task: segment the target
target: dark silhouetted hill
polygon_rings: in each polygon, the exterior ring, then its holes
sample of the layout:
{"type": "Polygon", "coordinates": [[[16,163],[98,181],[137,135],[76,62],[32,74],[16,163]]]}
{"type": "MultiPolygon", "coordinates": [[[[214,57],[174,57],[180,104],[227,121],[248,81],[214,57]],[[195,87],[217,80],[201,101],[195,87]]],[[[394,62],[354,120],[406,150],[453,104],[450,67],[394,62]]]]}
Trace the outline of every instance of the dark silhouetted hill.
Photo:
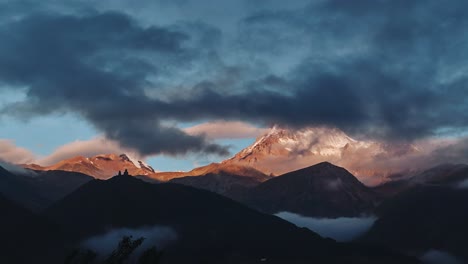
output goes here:
{"type": "Polygon", "coordinates": [[[75,172],[59,171],[30,171],[30,173],[12,173],[1,167],[0,168],[0,193],[24,207],[34,211],[39,211],[43,209],[67,195],[85,183],[94,179],[87,175],[75,172]]]}
{"type": "Polygon", "coordinates": [[[414,263],[414,260],[377,248],[370,248],[349,244],[341,244],[328,239],[323,239],[315,233],[306,229],[299,228],[274,216],[261,213],[214,193],[176,184],[167,183],[161,184],[149,184],[130,176],[118,176],[106,181],[94,180],[82,186],[46,211],[46,217],[60,223],[62,227],[73,232],[69,238],[77,243],[93,235],[121,227],[132,228],[136,227],[158,225],[171,227],[176,231],[178,239],[174,244],[164,249],[163,263],[257,263],[264,259],[271,263],[414,263]]]}
{"type": "Polygon", "coordinates": [[[377,210],[379,218],[374,225],[362,240],[374,244],[379,244],[389,246],[406,252],[419,253],[421,254],[431,249],[445,251],[455,255],[464,257],[464,261],[468,264],[468,254],[467,250],[468,240],[468,189],[445,186],[437,186],[419,185],[397,195],[393,198],[383,203],[377,210]]]}
{"type": "Polygon", "coordinates": [[[270,213],[275,213],[283,211],[287,211],[307,216],[328,217],[355,216],[372,212],[377,203],[376,195],[372,190],[364,185],[345,169],[327,162],[323,162],[316,165],[281,175],[267,181],[251,189],[244,202],[263,211],[270,213]]]}
{"type": "Polygon", "coordinates": [[[0,210],[1,214],[0,221],[0,263],[6,263],[10,264],[19,263],[57,263],[65,257],[61,253],[65,237],[57,226],[47,221],[42,217],[31,212],[23,208],[0,194],[0,210]]]}

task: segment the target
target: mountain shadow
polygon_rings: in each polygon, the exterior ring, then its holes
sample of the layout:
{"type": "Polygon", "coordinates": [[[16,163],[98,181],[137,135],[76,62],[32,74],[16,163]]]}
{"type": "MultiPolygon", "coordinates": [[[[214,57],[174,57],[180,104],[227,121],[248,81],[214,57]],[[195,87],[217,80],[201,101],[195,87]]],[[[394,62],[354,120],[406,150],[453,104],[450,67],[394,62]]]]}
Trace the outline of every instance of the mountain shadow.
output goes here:
{"type": "Polygon", "coordinates": [[[91,236],[117,228],[125,227],[132,228],[157,225],[171,227],[177,234],[177,240],[165,248],[162,263],[256,263],[266,261],[272,263],[418,263],[414,259],[390,252],[382,248],[366,247],[353,244],[341,244],[329,239],[325,239],[310,230],[299,228],[277,217],[264,214],[217,194],[177,184],[166,183],[162,184],[149,184],[130,176],[121,175],[106,181],[96,180],[89,182],[48,209],[45,214],[49,218],[59,223],[65,229],[71,231],[68,239],[76,244],[91,236]]]}

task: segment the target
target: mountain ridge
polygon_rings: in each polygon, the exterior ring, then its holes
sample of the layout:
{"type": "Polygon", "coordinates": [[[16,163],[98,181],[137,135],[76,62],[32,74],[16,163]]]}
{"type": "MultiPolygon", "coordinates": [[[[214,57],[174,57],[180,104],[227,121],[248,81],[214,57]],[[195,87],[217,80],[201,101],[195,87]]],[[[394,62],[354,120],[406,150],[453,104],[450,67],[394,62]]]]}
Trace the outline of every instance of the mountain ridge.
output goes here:
{"type": "Polygon", "coordinates": [[[42,166],[35,164],[23,164],[22,167],[38,171],[60,170],[65,171],[80,172],[94,177],[100,179],[107,179],[115,175],[119,171],[127,170],[134,175],[149,175],[157,173],[152,167],[143,162],[132,158],[126,154],[122,154],[118,155],[114,154],[100,154],[92,157],[77,156],[57,162],[59,163],[48,166],[42,166]]]}
{"type": "Polygon", "coordinates": [[[400,144],[390,145],[375,141],[365,141],[354,139],[339,129],[324,127],[309,127],[295,130],[273,126],[268,133],[258,137],[254,143],[240,151],[232,157],[221,162],[223,164],[240,164],[252,167],[268,175],[279,175],[314,164],[327,161],[346,168],[354,174],[361,181],[369,185],[377,185],[387,180],[387,176],[400,171],[384,166],[376,166],[377,160],[388,159],[399,159],[419,152],[418,147],[410,144],[400,144]]]}
{"type": "Polygon", "coordinates": [[[270,213],[277,213],[283,211],[287,211],[307,216],[318,217],[354,217],[371,213],[379,201],[378,197],[374,191],[363,184],[353,175],[345,169],[334,165],[328,162],[323,162],[318,164],[290,172],[273,178],[258,185],[249,190],[248,195],[243,199],[244,203],[248,204],[262,211],[270,213]]]}
{"type": "Polygon", "coordinates": [[[47,210],[46,216],[57,221],[63,228],[74,230],[73,239],[77,241],[106,230],[123,227],[137,227],[151,225],[169,226],[176,231],[178,239],[173,245],[164,248],[164,263],[257,263],[263,259],[271,263],[309,263],[313,262],[328,263],[342,263],[346,260],[350,263],[418,263],[414,259],[397,254],[381,248],[371,248],[355,244],[341,244],[329,239],[324,239],[312,231],[298,227],[275,216],[264,214],[232,200],[213,193],[174,183],[150,184],[133,177],[123,175],[114,177],[109,180],[94,180],[84,185],[47,210]],[[93,215],[93,217],[75,221],[79,215],[93,215]]]}
{"type": "MultiPolygon", "coordinates": [[[[127,155],[103,154],[92,157],[79,156],[64,160],[49,166],[41,166],[33,164],[25,164],[24,167],[35,170],[60,170],[80,172],[101,179],[107,179],[118,172],[127,169],[131,175],[139,175],[159,181],[168,181],[174,178],[205,175],[209,173],[218,174],[226,173],[231,175],[250,176],[258,179],[267,180],[264,175],[272,176],[279,175],[314,164],[327,161],[346,168],[362,182],[369,186],[381,184],[392,180],[390,176],[403,171],[398,168],[394,168],[382,161],[388,160],[390,164],[396,160],[402,160],[406,157],[419,153],[418,147],[410,144],[398,144],[392,145],[374,141],[366,141],[354,139],[339,129],[323,127],[310,127],[297,130],[273,126],[270,131],[257,138],[255,142],[231,157],[218,163],[213,163],[187,171],[176,171],[160,172],[155,170],[150,166],[127,155]]],[[[412,168],[416,170],[421,168],[412,168]]]]}

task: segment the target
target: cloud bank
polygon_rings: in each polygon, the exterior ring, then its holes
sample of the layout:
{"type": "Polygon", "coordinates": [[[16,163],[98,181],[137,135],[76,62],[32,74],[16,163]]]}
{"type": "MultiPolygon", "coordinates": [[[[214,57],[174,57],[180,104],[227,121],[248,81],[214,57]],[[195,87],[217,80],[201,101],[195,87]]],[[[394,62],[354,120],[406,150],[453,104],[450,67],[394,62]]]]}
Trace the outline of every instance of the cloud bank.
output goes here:
{"type": "Polygon", "coordinates": [[[74,157],[79,156],[89,157],[101,154],[115,153],[119,154],[122,153],[126,153],[137,158],[140,158],[135,152],[134,150],[126,149],[122,147],[115,141],[109,140],[103,137],[98,137],[88,140],[78,140],[61,146],[56,149],[49,155],[45,157],[37,159],[35,163],[45,166],[52,165],[60,161],[74,157]]]}
{"type": "Polygon", "coordinates": [[[30,151],[24,148],[16,146],[14,142],[11,140],[4,139],[0,139],[0,161],[2,161],[8,163],[28,163],[34,160],[35,158],[34,154],[30,151]]]}
{"type": "Polygon", "coordinates": [[[301,215],[288,212],[280,212],[275,215],[300,227],[305,227],[317,233],[322,236],[334,239],[341,242],[346,242],[354,240],[368,231],[376,220],[376,217],[367,217],[355,218],[341,217],[332,219],[324,218],[317,218],[301,216],[301,215]]]}
{"type": "Polygon", "coordinates": [[[0,161],[4,166],[8,166],[12,169],[17,168],[12,164],[28,164],[33,163],[44,166],[52,165],[60,161],[78,156],[82,156],[89,157],[101,154],[118,153],[116,154],[125,153],[140,160],[144,159],[136,150],[122,147],[119,143],[113,140],[110,140],[102,136],[99,136],[88,140],[78,140],[62,145],[57,148],[50,154],[46,156],[40,156],[24,148],[16,146],[13,141],[5,139],[0,139],[0,161]]]}

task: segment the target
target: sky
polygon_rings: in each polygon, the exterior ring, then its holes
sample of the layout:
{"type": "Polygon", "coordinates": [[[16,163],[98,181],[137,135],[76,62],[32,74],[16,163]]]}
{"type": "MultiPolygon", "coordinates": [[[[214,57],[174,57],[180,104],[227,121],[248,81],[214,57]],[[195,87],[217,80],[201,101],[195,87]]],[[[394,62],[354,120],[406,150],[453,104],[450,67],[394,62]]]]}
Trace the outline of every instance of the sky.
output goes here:
{"type": "MultiPolygon", "coordinates": [[[[390,143],[408,142],[436,137],[466,137],[468,122],[468,31],[467,2],[460,0],[447,1],[431,0],[315,0],[311,1],[249,0],[228,1],[216,0],[147,0],[138,1],[110,0],[93,1],[88,0],[0,0],[0,149],[0,159],[15,163],[36,162],[46,164],[71,153],[85,155],[103,151],[125,151],[146,160],[158,170],[183,170],[227,158],[249,144],[273,124],[294,128],[313,126],[329,126],[339,128],[355,138],[374,139],[390,143]]],[[[468,147],[459,151],[468,155],[468,147]]]]}

